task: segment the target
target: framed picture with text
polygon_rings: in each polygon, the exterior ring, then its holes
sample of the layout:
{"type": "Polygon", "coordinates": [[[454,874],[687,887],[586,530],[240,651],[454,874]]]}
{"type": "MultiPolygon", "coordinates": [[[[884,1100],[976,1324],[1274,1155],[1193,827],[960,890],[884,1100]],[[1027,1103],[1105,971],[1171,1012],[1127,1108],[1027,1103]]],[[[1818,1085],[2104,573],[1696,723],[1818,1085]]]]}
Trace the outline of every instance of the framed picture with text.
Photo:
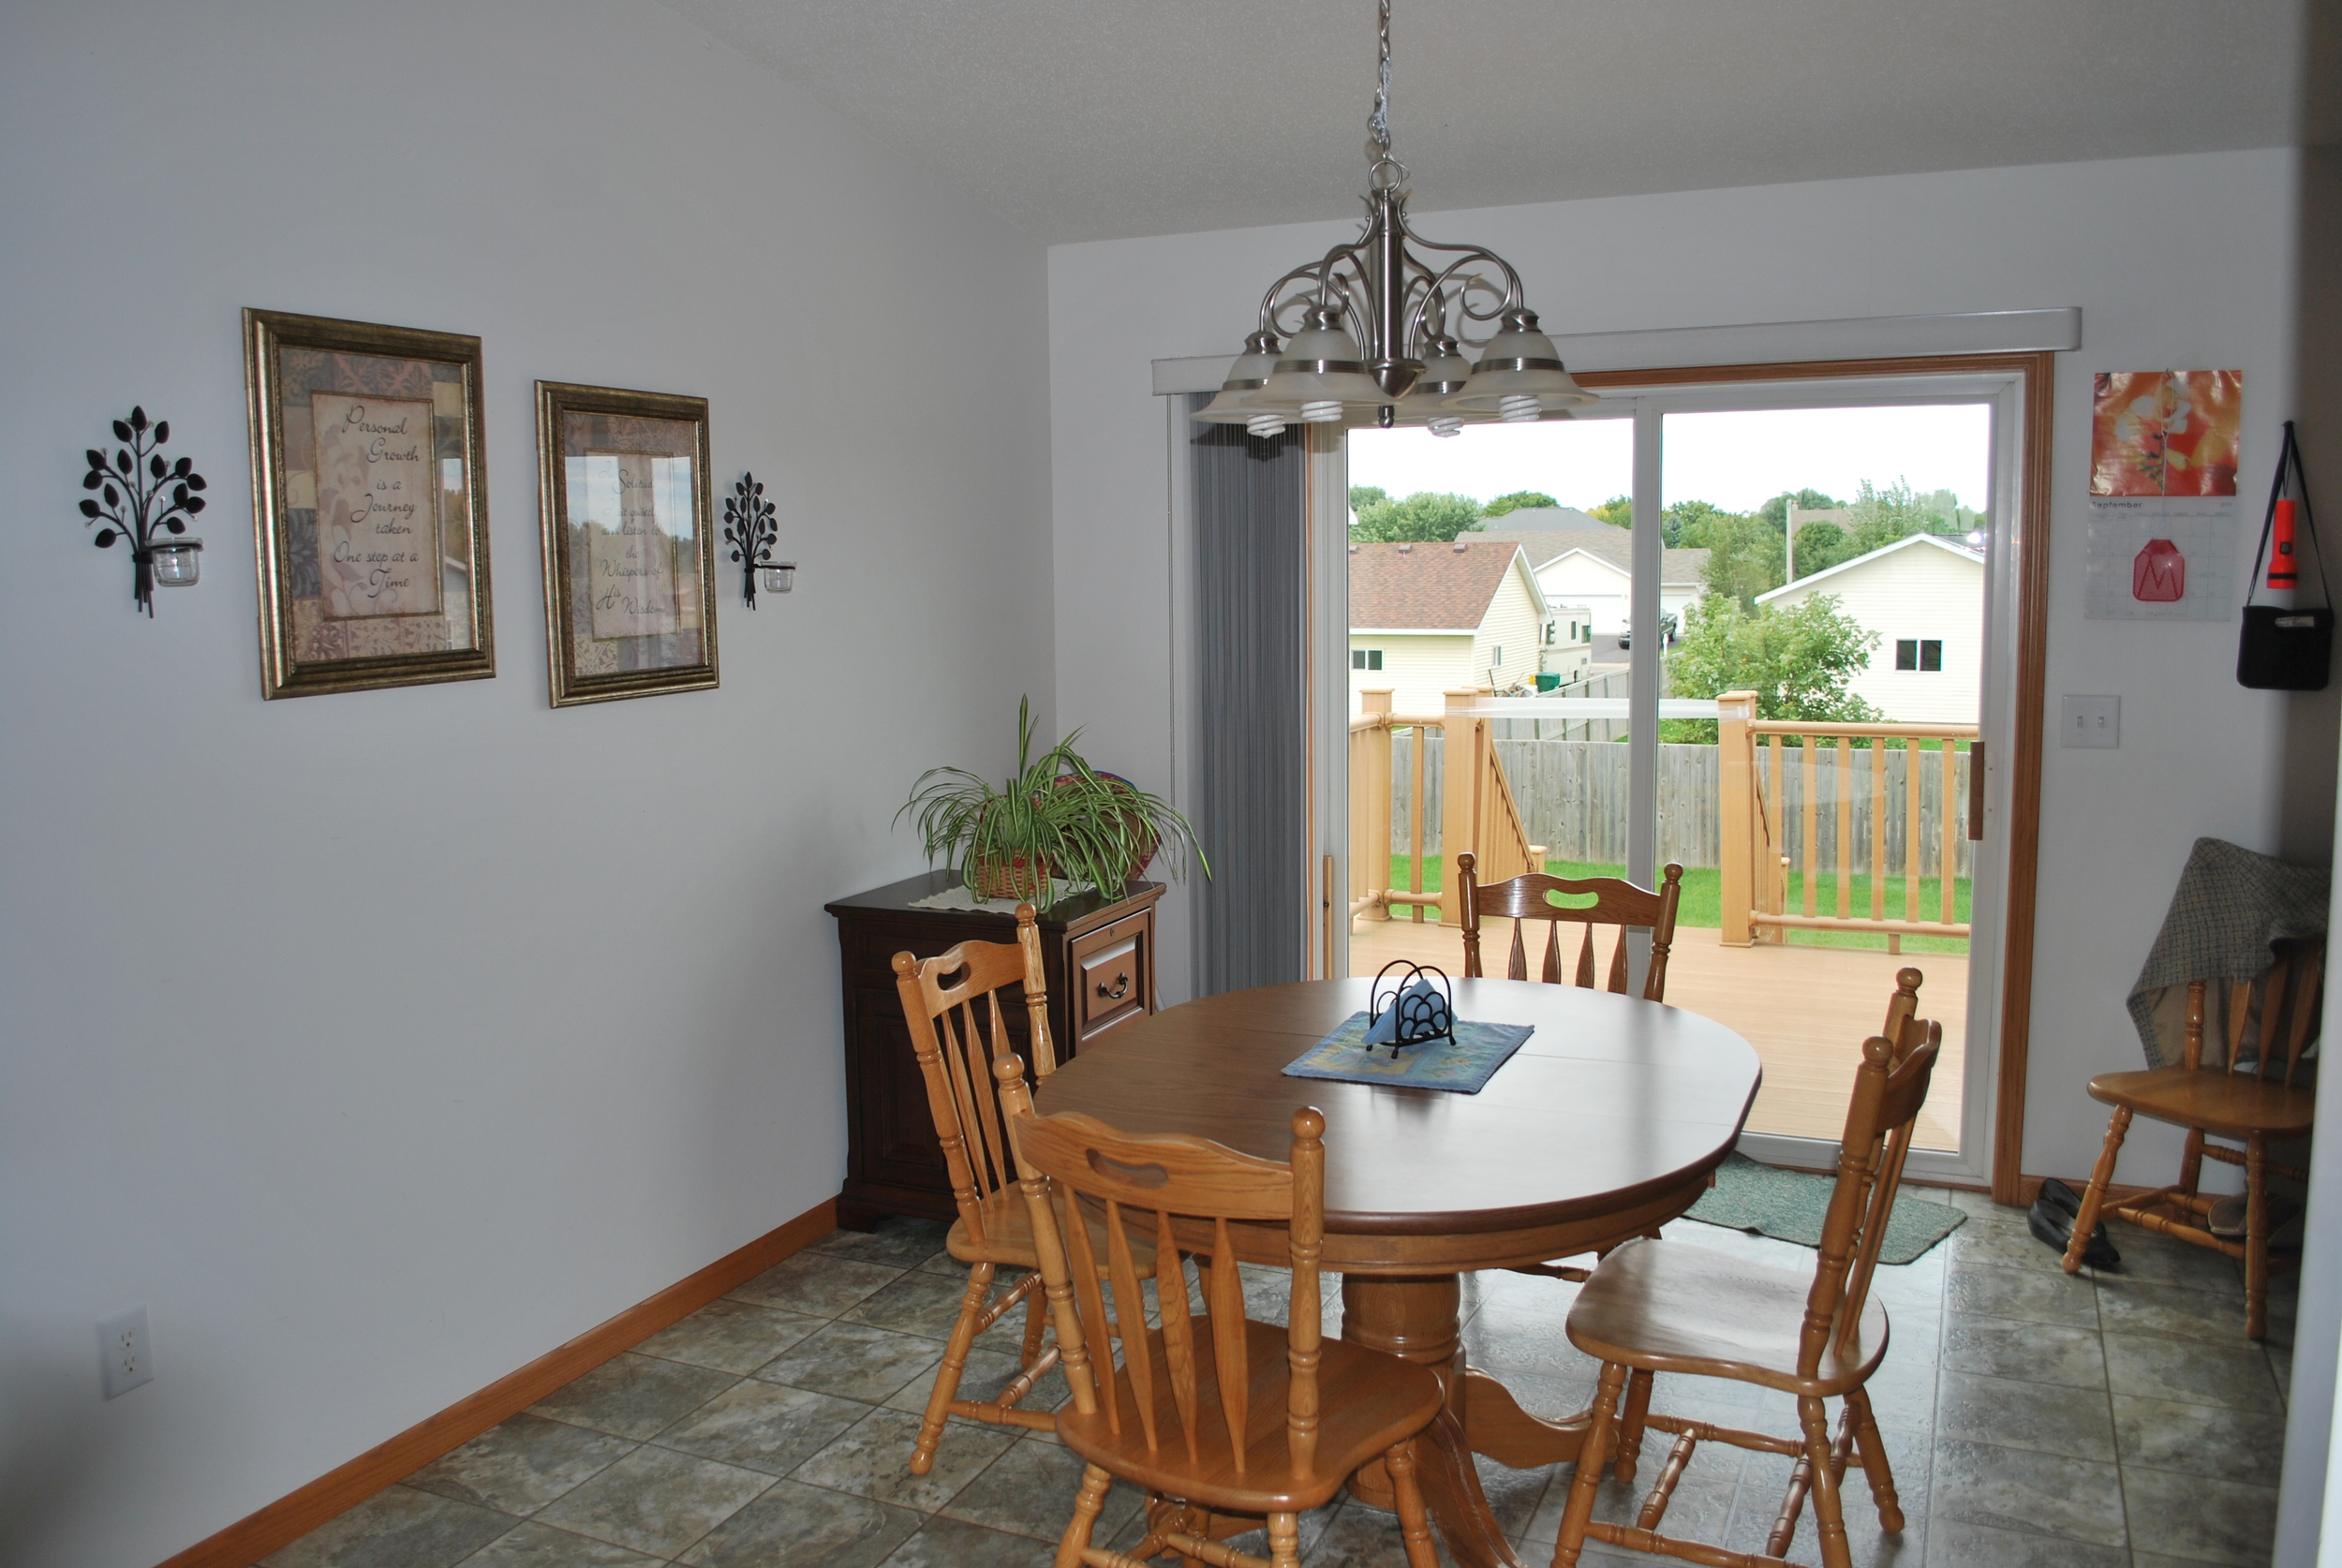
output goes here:
{"type": "Polygon", "coordinates": [[[495,673],[485,474],[480,407],[481,343],[476,337],[245,308],[243,314],[251,440],[263,694],[267,699],[492,676],[495,673]]]}
{"type": "Polygon", "coordinates": [[[705,399],[540,381],[537,393],[551,702],[555,707],[716,687],[719,683],[714,554],[709,545],[708,405],[705,399]]]}

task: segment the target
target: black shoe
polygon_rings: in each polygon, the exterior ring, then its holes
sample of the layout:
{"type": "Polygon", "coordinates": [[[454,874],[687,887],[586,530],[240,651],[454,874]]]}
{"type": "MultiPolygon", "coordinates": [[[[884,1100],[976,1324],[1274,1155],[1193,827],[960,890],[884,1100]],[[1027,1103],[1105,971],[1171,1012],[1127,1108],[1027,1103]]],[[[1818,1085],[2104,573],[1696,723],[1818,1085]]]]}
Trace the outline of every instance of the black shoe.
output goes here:
{"type": "MultiPolygon", "coordinates": [[[[2028,1212],[2028,1228],[2034,1236],[2062,1255],[2067,1251],[2070,1242],[2072,1223],[2077,1215],[2062,1212],[2046,1189],[2051,1183],[2045,1183],[2045,1191],[2028,1212]]],[[[2120,1265],[2120,1254],[2112,1245],[2102,1222],[2095,1227],[2083,1252],[2083,1263],[2094,1268],[2111,1268],[2120,1265]]],[[[2069,1198],[2072,1192],[2061,1183],[2055,1183],[2069,1198]]]]}
{"type": "Polygon", "coordinates": [[[2060,1179],[2053,1176],[2045,1178],[2037,1199],[2048,1205],[2051,1208],[2065,1215],[2069,1221],[2079,1217],[2083,1197],[2060,1179]]]}

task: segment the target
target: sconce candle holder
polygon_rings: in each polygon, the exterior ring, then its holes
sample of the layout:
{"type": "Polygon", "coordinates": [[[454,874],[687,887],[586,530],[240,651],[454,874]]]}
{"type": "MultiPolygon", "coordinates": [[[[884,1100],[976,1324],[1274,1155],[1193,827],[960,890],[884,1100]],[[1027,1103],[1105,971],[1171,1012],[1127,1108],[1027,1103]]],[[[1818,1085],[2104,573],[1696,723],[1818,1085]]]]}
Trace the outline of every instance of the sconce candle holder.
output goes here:
{"type": "MultiPolygon", "coordinates": [[[[753,473],[744,472],[725,504],[724,541],[733,547],[728,557],[743,567],[742,592],[746,608],[755,610],[759,569],[773,570],[770,554],[777,538],[774,505],[763,498],[763,486],[753,480],[753,473]]],[[[785,577],[776,590],[789,592],[785,577]]],[[[781,570],[793,570],[793,563],[781,570]]]]}
{"type": "Polygon", "coordinates": [[[1442,969],[1400,959],[1383,966],[1370,989],[1368,1028],[1363,1041],[1370,1056],[1376,1045],[1388,1044],[1395,1059],[1401,1048],[1454,1039],[1454,1016],[1451,982],[1442,969]],[[1402,972],[1386,987],[1386,980],[1395,969],[1402,972]]]}
{"type": "Polygon", "coordinates": [[[169,463],[158,451],[169,439],[168,422],[150,422],[141,407],[134,407],[128,418],[112,422],[112,432],[120,446],[111,458],[98,449],[88,449],[82,488],[98,494],[82,500],[79,506],[86,524],[103,522],[93,541],[98,548],[111,548],[118,538],[128,540],[134,567],[134,602],[152,618],[154,588],[193,585],[200,578],[201,540],[184,538],[187,521],[205,508],[206,482],[185,455],[169,463]]]}

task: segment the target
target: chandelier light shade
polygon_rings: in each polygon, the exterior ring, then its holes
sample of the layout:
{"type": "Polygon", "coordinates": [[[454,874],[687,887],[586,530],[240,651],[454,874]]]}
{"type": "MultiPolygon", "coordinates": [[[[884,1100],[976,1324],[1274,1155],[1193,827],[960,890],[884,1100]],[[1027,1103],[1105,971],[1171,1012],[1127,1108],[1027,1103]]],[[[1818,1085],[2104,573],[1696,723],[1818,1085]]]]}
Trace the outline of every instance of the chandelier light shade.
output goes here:
{"type": "Polygon", "coordinates": [[[1270,410],[1264,398],[1264,390],[1281,354],[1281,339],[1264,331],[1247,338],[1245,351],[1233,364],[1217,397],[1193,417],[1204,422],[1245,424],[1253,435],[1266,439],[1282,433],[1287,422],[1286,415],[1270,410]]]}
{"type": "Polygon", "coordinates": [[[1457,410],[1493,410],[1507,422],[1534,421],[1549,411],[1562,410],[1593,401],[1566,371],[1550,338],[1539,331],[1535,312],[1521,307],[1502,312],[1499,331],[1488,343],[1466,386],[1447,400],[1457,410]]]}
{"type": "Polygon", "coordinates": [[[1388,121],[1390,0],[1379,0],[1379,81],[1369,124],[1367,216],[1359,238],[1279,277],[1263,297],[1258,324],[1214,400],[1194,417],[1206,422],[1243,424],[1253,436],[1271,437],[1294,422],[1424,426],[1443,436],[1485,421],[1526,422],[1559,416],[1593,400],[1569,375],[1528,304],[1516,269],[1484,246],[1428,242],[1407,225],[1407,170],[1392,156],[1388,121]],[[1482,350],[1476,363],[1466,355],[1472,346],[1482,350]]]}

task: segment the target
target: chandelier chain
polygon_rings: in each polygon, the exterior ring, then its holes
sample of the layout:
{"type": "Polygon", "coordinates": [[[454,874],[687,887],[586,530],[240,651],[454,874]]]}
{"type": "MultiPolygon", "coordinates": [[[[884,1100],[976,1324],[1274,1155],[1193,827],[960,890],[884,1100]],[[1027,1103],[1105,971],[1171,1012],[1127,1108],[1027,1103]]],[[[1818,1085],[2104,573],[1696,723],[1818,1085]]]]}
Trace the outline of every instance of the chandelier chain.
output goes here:
{"type": "Polygon", "coordinates": [[[1388,103],[1392,74],[1390,40],[1391,0],[1379,0],[1378,18],[1379,70],[1374,107],[1369,120],[1371,155],[1378,160],[1389,156],[1392,142],[1388,120],[1388,103]]]}

